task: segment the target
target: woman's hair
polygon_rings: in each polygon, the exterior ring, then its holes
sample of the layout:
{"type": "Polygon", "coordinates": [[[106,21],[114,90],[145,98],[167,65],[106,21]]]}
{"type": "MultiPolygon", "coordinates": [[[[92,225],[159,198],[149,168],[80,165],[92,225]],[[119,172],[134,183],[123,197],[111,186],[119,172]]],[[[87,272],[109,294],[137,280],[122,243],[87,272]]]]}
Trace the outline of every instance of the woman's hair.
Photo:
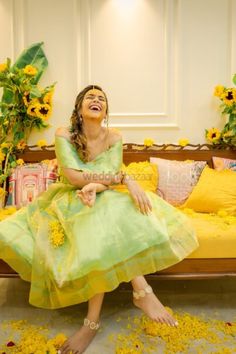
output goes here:
{"type": "Polygon", "coordinates": [[[87,140],[82,128],[83,124],[82,117],[81,117],[79,112],[82,106],[82,103],[85,96],[87,92],[93,89],[101,90],[100,91],[104,94],[106,101],[107,106],[106,113],[108,116],[108,104],[107,97],[102,88],[96,85],[90,85],[86,87],[78,94],[78,95],[75,102],[75,106],[70,119],[71,123],[70,131],[71,135],[71,141],[72,143],[76,148],[80,157],[84,162],[88,161],[88,159],[87,140]]]}

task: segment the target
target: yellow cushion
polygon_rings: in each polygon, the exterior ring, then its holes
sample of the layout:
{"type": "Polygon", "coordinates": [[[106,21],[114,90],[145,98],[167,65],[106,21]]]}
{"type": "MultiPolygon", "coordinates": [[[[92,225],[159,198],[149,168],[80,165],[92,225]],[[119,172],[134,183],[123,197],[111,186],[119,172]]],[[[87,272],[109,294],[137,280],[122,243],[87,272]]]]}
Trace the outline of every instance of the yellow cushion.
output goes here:
{"type": "Polygon", "coordinates": [[[190,255],[186,258],[236,258],[236,216],[227,216],[223,217],[215,214],[198,213],[192,212],[187,213],[196,231],[199,243],[199,247],[190,255]]]}
{"type": "MultiPolygon", "coordinates": [[[[122,171],[124,171],[129,177],[130,178],[136,181],[144,190],[149,191],[156,193],[158,181],[158,175],[156,165],[147,161],[143,161],[145,162],[140,162],[136,163],[136,162],[131,163],[127,166],[123,164],[122,167],[122,171]]],[[[128,192],[126,185],[118,184],[120,185],[114,185],[109,188],[121,192],[128,192]]]]}
{"type": "Polygon", "coordinates": [[[198,212],[210,212],[216,213],[220,210],[225,210],[229,214],[236,215],[236,172],[229,170],[217,171],[206,166],[203,171],[196,186],[194,188],[192,192],[187,200],[183,206],[187,208],[190,208],[198,212]]]}

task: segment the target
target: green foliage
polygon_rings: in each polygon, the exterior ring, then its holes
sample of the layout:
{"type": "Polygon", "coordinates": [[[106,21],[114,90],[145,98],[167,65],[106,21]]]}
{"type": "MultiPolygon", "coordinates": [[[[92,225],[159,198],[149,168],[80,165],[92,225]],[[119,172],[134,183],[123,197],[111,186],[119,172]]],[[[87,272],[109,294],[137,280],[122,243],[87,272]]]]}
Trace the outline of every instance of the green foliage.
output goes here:
{"type": "Polygon", "coordinates": [[[0,71],[0,85],[4,90],[0,105],[1,112],[0,119],[0,143],[10,139],[16,146],[19,141],[24,139],[26,143],[30,133],[33,128],[44,128],[48,126],[46,122],[51,113],[52,96],[55,83],[43,89],[39,89],[37,82],[48,65],[47,59],[42,49],[42,43],[36,43],[31,46],[20,55],[15,64],[11,66],[11,60],[7,58],[6,69],[3,65],[0,71]]]}
{"type": "Polygon", "coordinates": [[[49,127],[47,121],[51,114],[52,110],[52,99],[55,83],[46,87],[43,89],[38,87],[37,84],[43,73],[48,66],[48,62],[42,48],[43,42],[32,45],[23,52],[12,66],[11,61],[8,57],[5,63],[0,64],[0,85],[3,89],[3,94],[0,103],[0,190],[3,183],[3,190],[5,190],[7,177],[11,168],[16,166],[16,153],[26,145],[31,131],[35,128],[40,130],[49,127]]]}
{"type": "MultiPolygon", "coordinates": [[[[222,102],[220,106],[223,115],[228,115],[228,120],[221,132],[217,133],[217,138],[212,137],[211,131],[216,128],[209,129],[211,130],[206,130],[205,135],[211,143],[216,145],[229,146],[236,146],[236,88],[234,87],[227,88],[223,86],[216,86],[214,95],[219,98],[222,102]]],[[[236,73],[233,77],[232,81],[236,86],[236,73]]]]}
{"type": "Polygon", "coordinates": [[[38,71],[34,78],[33,77],[32,83],[37,83],[48,65],[48,61],[42,49],[43,42],[39,43],[37,43],[24,50],[23,52],[16,61],[12,69],[15,70],[16,68],[21,69],[30,64],[31,65],[37,68],[38,71]]]}

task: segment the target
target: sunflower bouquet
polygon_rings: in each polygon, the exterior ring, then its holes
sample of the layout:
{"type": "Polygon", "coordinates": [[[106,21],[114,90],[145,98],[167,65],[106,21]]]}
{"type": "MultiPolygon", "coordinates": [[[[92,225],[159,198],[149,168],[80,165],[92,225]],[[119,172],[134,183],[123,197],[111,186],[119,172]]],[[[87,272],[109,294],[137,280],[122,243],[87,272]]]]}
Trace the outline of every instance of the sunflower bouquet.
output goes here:
{"type": "Polygon", "coordinates": [[[39,87],[38,83],[44,71],[48,65],[47,59],[41,47],[43,43],[36,43],[25,50],[17,60],[13,66],[9,57],[5,62],[0,64],[0,86],[3,90],[2,97],[0,103],[0,200],[6,193],[6,181],[11,172],[11,168],[16,167],[21,161],[16,158],[17,153],[25,148],[31,131],[35,128],[40,130],[49,127],[48,120],[52,112],[52,100],[55,83],[44,88],[39,87]]]}
{"type": "MultiPolygon", "coordinates": [[[[208,130],[206,128],[205,133],[206,139],[210,142],[215,145],[230,146],[236,146],[236,87],[227,88],[221,85],[215,86],[214,96],[218,97],[222,103],[221,103],[220,107],[222,111],[222,115],[228,115],[228,120],[221,132],[218,128],[212,128],[208,130]]],[[[234,85],[236,85],[236,74],[234,74],[233,81],[234,85]]]]}

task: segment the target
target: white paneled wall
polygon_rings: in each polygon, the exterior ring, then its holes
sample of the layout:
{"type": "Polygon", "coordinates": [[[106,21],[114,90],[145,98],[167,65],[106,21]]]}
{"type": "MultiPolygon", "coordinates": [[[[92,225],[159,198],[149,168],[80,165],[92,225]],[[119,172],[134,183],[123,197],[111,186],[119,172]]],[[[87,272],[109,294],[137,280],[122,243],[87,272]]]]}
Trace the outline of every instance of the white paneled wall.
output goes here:
{"type": "MultiPolygon", "coordinates": [[[[215,84],[231,85],[231,79],[236,70],[236,0],[0,0],[0,38],[1,42],[0,59],[1,63],[8,56],[14,60],[24,48],[35,42],[44,41],[44,49],[49,62],[49,67],[40,82],[42,86],[57,81],[54,103],[54,111],[49,123],[53,126],[43,133],[48,142],[53,141],[55,128],[61,125],[67,125],[77,92],[86,85],[92,83],[100,84],[108,94],[110,105],[110,125],[120,127],[125,141],[141,143],[145,137],[153,137],[156,143],[169,142],[177,142],[180,137],[188,137],[192,143],[204,142],[204,129],[214,126],[222,128],[223,122],[218,109],[219,103],[212,95],[215,84]]],[[[43,136],[35,131],[29,142],[33,143],[43,136]]]]}

